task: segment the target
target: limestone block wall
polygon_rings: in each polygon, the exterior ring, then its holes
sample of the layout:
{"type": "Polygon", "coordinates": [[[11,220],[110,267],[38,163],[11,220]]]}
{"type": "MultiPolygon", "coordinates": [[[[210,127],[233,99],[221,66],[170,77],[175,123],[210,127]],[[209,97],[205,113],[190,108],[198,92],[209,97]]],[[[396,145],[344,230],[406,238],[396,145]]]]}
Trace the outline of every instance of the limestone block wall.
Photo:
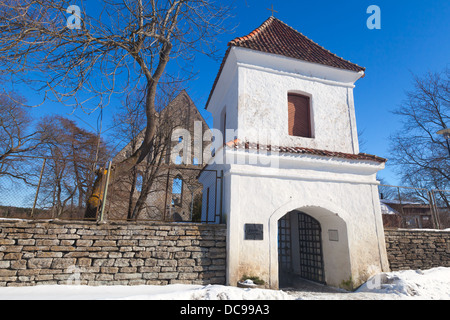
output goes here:
{"type": "Polygon", "coordinates": [[[392,230],[386,229],[385,234],[386,244],[389,263],[392,271],[412,269],[428,269],[441,266],[446,267],[450,267],[450,231],[432,230],[392,230]]]}
{"type": "Polygon", "coordinates": [[[117,285],[160,285],[181,283],[186,284],[225,284],[226,256],[226,225],[179,224],[173,223],[169,224],[121,223],[74,223],[50,221],[42,222],[36,221],[0,220],[0,286],[22,286],[46,284],[117,285]]]}

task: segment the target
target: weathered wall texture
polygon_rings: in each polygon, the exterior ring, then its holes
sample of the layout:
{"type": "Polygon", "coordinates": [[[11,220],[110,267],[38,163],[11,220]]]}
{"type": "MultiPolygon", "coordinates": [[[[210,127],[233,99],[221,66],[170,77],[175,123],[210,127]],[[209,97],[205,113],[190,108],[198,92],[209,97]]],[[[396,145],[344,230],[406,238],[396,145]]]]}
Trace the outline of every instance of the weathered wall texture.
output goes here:
{"type": "Polygon", "coordinates": [[[391,271],[411,269],[427,269],[441,266],[446,267],[450,267],[450,231],[416,230],[390,230],[386,229],[385,233],[387,252],[391,271]]]}
{"type": "Polygon", "coordinates": [[[227,130],[237,130],[234,136],[227,133],[227,142],[237,138],[242,141],[283,146],[302,147],[358,154],[359,152],[354,105],[353,89],[355,81],[363,74],[324,66],[295,59],[264,53],[242,48],[232,47],[208,106],[208,110],[212,113],[214,121],[214,128],[223,130],[223,123],[225,119],[227,130]],[[295,137],[289,135],[288,126],[288,93],[302,94],[310,97],[311,107],[311,121],[313,138],[295,137]]]}
{"type": "Polygon", "coordinates": [[[122,285],[160,285],[180,283],[187,284],[224,284],[226,264],[226,227],[222,225],[176,224],[110,223],[101,224],[93,223],[40,222],[0,220],[0,286],[20,286],[42,284],[122,285]]]}

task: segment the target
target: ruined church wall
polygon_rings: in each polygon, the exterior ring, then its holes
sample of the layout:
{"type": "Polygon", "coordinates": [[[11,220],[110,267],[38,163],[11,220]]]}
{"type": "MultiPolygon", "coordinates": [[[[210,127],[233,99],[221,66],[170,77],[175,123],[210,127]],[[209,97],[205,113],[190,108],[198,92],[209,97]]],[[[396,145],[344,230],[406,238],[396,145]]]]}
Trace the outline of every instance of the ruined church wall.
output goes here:
{"type": "Polygon", "coordinates": [[[187,223],[105,223],[38,221],[0,220],[0,286],[26,286],[42,284],[121,285],[207,284],[224,284],[226,265],[226,227],[222,225],[206,225],[187,223]]]}

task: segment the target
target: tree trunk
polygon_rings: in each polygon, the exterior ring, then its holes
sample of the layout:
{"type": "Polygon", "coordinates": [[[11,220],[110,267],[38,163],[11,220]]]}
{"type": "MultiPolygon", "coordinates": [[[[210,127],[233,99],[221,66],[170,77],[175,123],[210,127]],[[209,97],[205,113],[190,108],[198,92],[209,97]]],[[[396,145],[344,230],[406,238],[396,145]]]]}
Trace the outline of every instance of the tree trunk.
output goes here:
{"type": "Polygon", "coordinates": [[[128,211],[127,216],[127,220],[132,220],[133,204],[133,200],[134,192],[136,188],[137,176],[137,171],[135,166],[132,170],[132,181],[129,196],[128,211]]]}
{"type": "MultiPolygon", "coordinates": [[[[147,125],[143,143],[136,151],[133,155],[112,167],[111,170],[109,184],[113,184],[119,178],[127,174],[138,164],[143,161],[150,151],[152,147],[152,141],[156,131],[156,121],[157,113],[154,105],[156,90],[156,82],[151,81],[152,84],[148,86],[147,92],[146,105],[147,125]]],[[[104,170],[102,174],[97,174],[97,175],[92,192],[88,199],[85,215],[85,219],[90,219],[95,218],[100,209],[101,203],[103,199],[103,187],[106,182],[106,170],[104,170]]]]}

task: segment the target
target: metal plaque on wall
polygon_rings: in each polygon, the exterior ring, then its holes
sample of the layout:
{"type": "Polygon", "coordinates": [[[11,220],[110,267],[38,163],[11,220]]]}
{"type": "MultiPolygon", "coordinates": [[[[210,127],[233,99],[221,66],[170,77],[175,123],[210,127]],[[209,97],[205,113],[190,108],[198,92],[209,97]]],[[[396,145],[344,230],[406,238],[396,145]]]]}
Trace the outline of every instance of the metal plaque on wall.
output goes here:
{"type": "Polygon", "coordinates": [[[245,224],[245,240],[263,240],[263,224],[245,224]]]}

